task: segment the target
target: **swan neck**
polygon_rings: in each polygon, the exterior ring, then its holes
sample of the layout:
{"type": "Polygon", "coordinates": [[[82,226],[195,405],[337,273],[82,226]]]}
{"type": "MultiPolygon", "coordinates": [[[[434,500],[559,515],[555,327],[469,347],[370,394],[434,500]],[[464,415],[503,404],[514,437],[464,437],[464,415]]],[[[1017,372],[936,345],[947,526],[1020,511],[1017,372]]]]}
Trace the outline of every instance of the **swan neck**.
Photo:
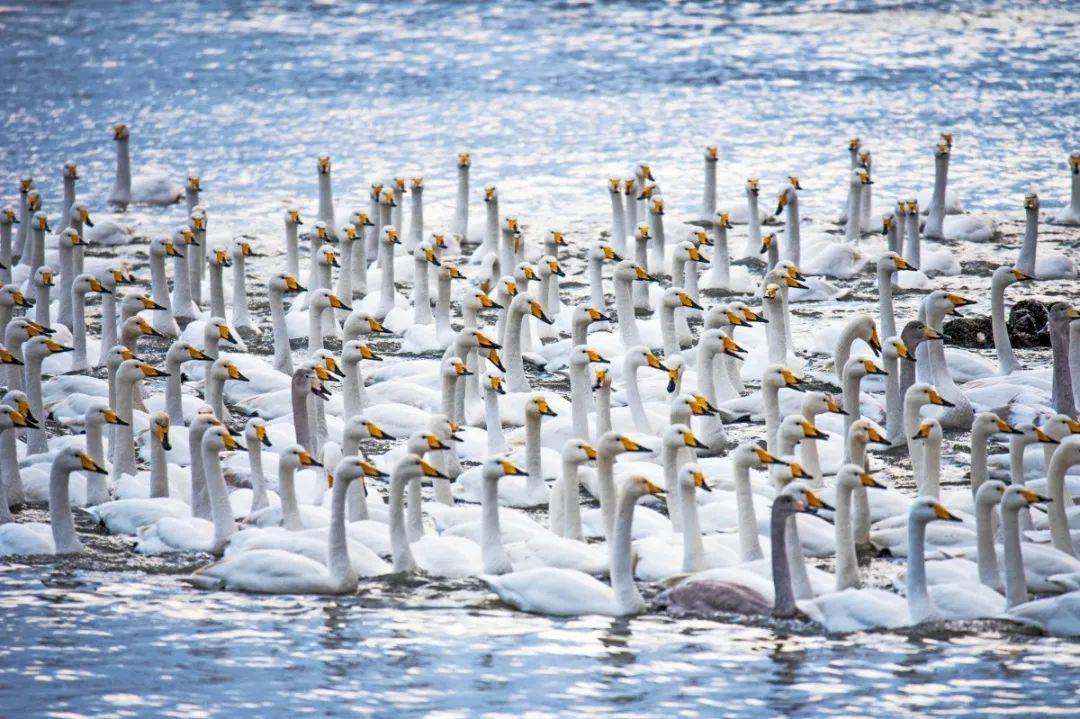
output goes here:
{"type": "Polygon", "coordinates": [[[782,618],[793,617],[797,612],[797,608],[792,584],[786,547],[786,528],[789,518],[788,513],[784,512],[775,503],[771,512],[770,531],[772,571],[775,595],[773,615],[782,618]]]}
{"type": "Polygon", "coordinates": [[[633,614],[644,610],[644,601],[634,581],[633,574],[633,564],[631,540],[633,515],[637,498],[631,494],[623,493],[618,499],[618,506],[615,512],[613,534],[609,540],[611,581],[619,614],[633,614]]]}
{"type": "Polygon", "coordinates": [[[975,502],[977,560],[978,570],[981,583],[991,588],[996,589],[1000,588],[1000,576],[993,533],[993,522],[994,506],[984,502],[975,502]]]}
{"type": "Polygon", "coordinates": [[[1057,549],[1075,557],[1076,555],[1072,545],[1066,509],[1065,475],[1071,465],[1066,458],[1060,444],[1052,456],[1048,467],[1047,480],[1047,488],[1051,501],[1047,507],[1052,540],[1052,545],[1057,549]]]}
{"type": "Polygon", "coordinates": [[[503,574],[513,570],[506,554],[502,541],[499,513],[498,496],[498,476],[482,475],[482,505],[481,509],[482,555],[485,574],[503,574]]]}
{"type": "Polygon", "coordinates": [[[230,536],[234,533],[236,528],[232,516],[231,506],[228,497],[228,491],[223,477],[219,452],[208,447],[204,440],[202,450],[205,479],[210,497],[212,519],[214,527],[214,537],[211,553],[220,556],[230,536]]]}
{"type": "Polygon", "coordinates": [[[404,512],[404,500],[405,486],[407,479],[401,465],[392,473],[390,486],[389,505],[389,522],[390,536],[393,560],[393,568],[395,573],[415,571],[417,567],[408,540],[404,512]]]}
{"type": "Polygon", "coordinates": [[[1026,578],[1024,571],[1020,536],[1019,513],[1018,509],[1010,509],[1003,507],[1001,511],[1003,539],[1003,548],[1005,568],[1006,606],[1010,608],[1028,601],[1026,578]]]}
{"type": "Polygon", "coordinates": [[[852,521],[852,488],[844,485],[838,485],[836,491],[836,510],[834,520],[836,548],[836,591],[860,586],[860,582],[852,521]]]}

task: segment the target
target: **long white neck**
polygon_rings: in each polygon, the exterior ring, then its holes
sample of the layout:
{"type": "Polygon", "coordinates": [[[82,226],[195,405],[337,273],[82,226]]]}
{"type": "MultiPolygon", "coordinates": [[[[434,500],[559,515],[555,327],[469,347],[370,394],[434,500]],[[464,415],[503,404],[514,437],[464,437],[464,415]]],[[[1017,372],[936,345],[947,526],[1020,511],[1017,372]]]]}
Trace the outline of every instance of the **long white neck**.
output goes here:
{"type": "Polygon", "coordinates": [[[224,419],[224,412],[223,389],[226,377],[214,376],[208,372],[206,383],[206,401],[213,410],[215,415],[220,419],[224,419]]]}
{"type": "Polygon", "coordinates": [[[422,253],[417,252],[414,257],[414,324],[426,325],[434,322],[430,304],[427,263],[422,253]]]}
{"type": "Polygon", "coordinates": [[[512,567],[502,542],[499,514],[498,493],[498,476],[486,476],[482,477],[481,518],[481,548],[483,565],[485,574],[504,574],[512,571],[512,567]]]}
{"type": "Polygon", "coordinates": [[[541,459],[541,416],[534,413],[527,413],[525,426],[526,432],[526,470],[529,475],[527,479],[527,490],[530,497],[536,497],[541,496],[545,488],[541,459]]]}
{"type": "Polygon", "coordinates": [[[598,454],[597,463],[597,478],[598,498],[600,503],[601,513],[604,521],[605,539],[610,542],[613,538],[615,519],[615,504],[616,500],[614,478],[614,456],[601,450],[598,454]]]}
{"type": "Polygon", "coordinates": [[[637,374],[638,366],[630,360],[629,355],[624,365],[624,376],[627,380],[626,395],[628,404],[636,431],[652,435],[652,429],[641,398],[640,389],[637,383],[637,374]]]}
{"type": "MultiPolygon", "coordinates": [[[[952,377],[945,358],[943,341],[923,342],[927,347],[927,355],[930,361],[933,380],[943,394],[950,399],[958,398],[960,391],[952,377]]],[[[941,333],[943,316],[936,312],[932,315],[927,314],[925,323],[941,333]]]]}
{"type": "MultiPolygon", "coordinates": [[[[86,506],[94,506],[109,501],[107,482],[104,474],[84,472],[86,480],[86,506]]],[[[86,452],[100,466],[106,466],[103,446],[102,429],[100,422],[87,422],[86,427],[86,452]]]]}
{"type": "Polygon", "coordinates": [[[312,301],[308,308],[308,343],[309,357],[314,357],[316,352],[324,348],[324,342],[322,318],[326,305],[312,301]]]}
{"type": "Polygon", "coordinates": [[[101,345],[97,367],[107,365],[107,355],[110,349],[117,345],[117,319],[115,295],[115,285],[112,285],[110,293],[102,294],[101,305],[101,345]]]}
{"type": "Polygon", "coordinates": [[[571,403],[571,413],[574,436],[587,442],[591,440],[588,418],[590,401],[588,385],[588,365],[572,365],[570,369],[571,403]]]}
{"type": "Polygon", "coordinates": [[[669,516],[673,532],[678,533],[683,531],[684,527],[683,513],[685,505],[682,498],[683,488],[677,478],[678,468],[678,448],[669,446],[667,442],[662,442],[661,451],[661,461],[667,494],[666,501],[669,516]]]}
{"type": "Polygon", "coordinates": [[[492,252],[497,252],[499,235],[499,206],[498,197],[494,196],[486,202],[486,215],[485,232],[482,244],[483,252],[476,252],[475,259],[476,262],[482,261],[486,255],[492,252]]]}
{"type": "Polygon", "coordinates": [[[211,511],[214,528],[214,538],[210,553],[220,556],[229,539],[236,530],[228,497],[228,492],[224,479],[221,466],[220,456],[216,450],[204,446],[202,450],[205,476],[211,504],[211,511]]]}
{"type": "Polygon", "coordinates": [[[918,428],[921,419],[920,414],[921,407],[925,404],[920,396],[908,391],[905,397],[904,405],[903,432],[907,446],[909,456],[912,466],[912,473],[917,485],[921,489],[924,478],[925,457],[924,452],[919,442],[913,439],[914,435],[918,428]]]}
{"type": "Polygon", "coordinates": [[[896,353],[889,351],[884,354],[886,365],[884,369],[888,373],[885,379],[886,391],[886,437],[894,446],[903,440],[903,413],[900,389],[899,366],[902,361],[896,353]]]}
{"type": "Polygon", "coordinates": [[[764,558],[758,535],[757,521],[753,503],[753,496],[748,467],[737,461],[734,465],[734,486],[736,501],[740,562],[746,562],[764,558]]]}
{"type": "MultiPolygon", "coordinates": [[[[26,390],[32,413],[37,417],[44,417],[41,383],[43,357],[35,354],[25,359],[25,379],[26,390]]],[[[31,429],[26,431],[27,441],[27,454],[35,454],[47,451],[47,445],[44,429],[31,429]]]]}
{"type": "Polygon", "coordinates": [[[801,238],[800,219],[798,205],[798,194],[793,191],[789,193],[789,199],[786,208],[786,218],[784,252],[784,259],[793,263],[798,267],[801,259],[801,238]]]}
{"type": "Polygon", "coordinates": [[[60,287],[59,292],[60,300],[57,318],[57,322],[66,326],[70,327],[72,322],[72,304],[73,300],[72,293],[74,278],[72,259],[72,245],[62,237],[58,242],[58,253],[60,269],[60,287]]]}
{"type": "Polygon", "coordinates": [[[12,224],[5,222],[0,224],[0,266],[0,282],[7,284],[11,282],[12,278],[11,274],[12,262],[12,224]]]}
{"type": "Polygon", "coordinates": [[[501,422],[498,401],[498,393],[489,390],[484,392],[485,415],[487,431],[487,452],[489,456],[503,453],[506,449],[504,436],[501,430],[501,422]]]}
{"type": "Polygon", "coordinates": [[[718,160],[707,158],[704,161],[704,178],[702,208],[702,217],[707,218],[712,218],[716,212],[716,188],[717,170],[718,160]]]}
{"type": "Polygon", "coordinates": [[[652,238],[650,245],[650,252],[649,263],[655,273],[662,274],[665,267],[665,247],[666,241],[665,236],[663,216],[650,211],[649,214],[649,225],[652,238]]]}
{"type": "Polygon", "coordinates": [[[390,537],[393,561],[393,568],[395,573],[416,571],[417,566],[411,551],[407,534],[404,512],[404,498],[406,479],[404,468],[399,465],[392,473],[391,478],[388,513],[390,537]]]}
{"type": "Polygon", "coordinates": [[[908,552],[906,581],[908,608],[911,621],[915,623],[921,623],[931,616],[933,610],[933,606],[927,590],[924,553],[926,525],[920,521],[913,521],[909,516],[908,523],[908,552]]]}
{"type": "Polygon", "coordinates": [[[940,496],[941,443],[940,437],[935,439],[931,436],[924,440],[925,447],[924,454],[924,469],[925,475],[922,485],[919,489],[919,496],[929,496],[937,498],[940,496]]]}
{"type": "MultiPolygon", "coordinates": [[[[849,436],[851,427],[855,420],[861,416],[860,403],[861,381],[865,374],[861,365],[850,367],[844,374],[842,398],[844,411],[848,414],[844,415],[844,437],[849,436]]],[[[851,462],[852,460],[845,442],[845,462],[851,462]]]]}
{"type": "Polygon", "coordinates": [[[525,320],[525,314],[516,303],[511,303],[507,308],[508,316],[504,346],[507,383],[509,392],[528,392],[530,388],[524,372],[524,368],[522,356],[522,343],[521,339],[522,325],[525,320]]]}
{"type": "Polygon", "coordinates": [[[150,495],[151,498],[169,497],[168,471],[166,451],[157,437],[156,433],[151,431],[150,495]]]}
{"type": "Polygon", "coordinates": [[[191,462],[190,479],[192,515],[197,518],[210,520],[212,516],[212,508],[203,459],[204,454],[200,449],[203,437],[207,429],[206,424],[197,424],[193,421],[189,431],[189,446],[191,450],[191,462]]]}
{"type": "Polygon", "coordinates": [[[253,438],[247,445],[250,470],[250,480],[253,490],[250,514],[268,506],[269,502],[266,479],[264,475],[261,451],[261,443],[257,438],[253,438]]]}
{"type": "Polygon", "coordinates": [[[223,282],[223,270],[222,266],[215,262],[210,264],[209,271],[209,279],[211,310],[211,316],[223,318],[227,316],[224,297],[223,282]]]}
{"type": "Polygon", "coordinates": [[[273,343],[273,368],[290,376],[293,370],[287,325],[285,315],[283,296],[280,291],[271,289],[268,293],[272,325],[273,343]]]}
{"type": "Polygon", "coordinates": [[[85,320],[85,294],[76,292],[73,286],[68,296],[73,296],[71,324],[73,344],[72,362],[70,372],[89,370],[89,364],[87,356],[87,342],[85,320]]]}
{"type": "Polygon", "coordinates": [[[1018,260],[1015,267],[1022,272],[1030,276],[1035,276],[1035,267],[1037,251],[1038,233],[1038,207],[1026,208],[1026,221],[1024,237],[1018,260]]]}
{"type": "Polygon", "coordinates": [[[12,429],[0,433],[0,480],[4,489],[0,493],[0,514],[0,524],[7,522],[14,521],[9,508],[21,504],[26,500],[17,457],[16,432],[12,429]]]}
{"type": "MultiPolygon", "coordinates": [[[[823,486],[823,479],[820,464],[819,454],[816,441],[805,441],[799,443],[798,447],[800,459],[800,463],[811,478],[808,486],[815,487],[823,486]]],[[[803,417],[811,424],[815,424],[816,414],[811,408],[804,405],[802,412],[803,417]]]]}
{"type": "Polygon", "coordinates": [[[63,200],[61,218],[57,231],[61,232],[70,226],[71,216],[72,216],[71,209],[76,200],[75,178],[65,173],[63,180],[63,200]]]}
{"type": "Polygon", "coordinates": [[[588,260],[588,268],[590,288],[590,304],[602,313],[606,313],[606,305],[603,288],[602,275],[602,259],[590,256],[588,260]]]}
{"type": "Polygon", "coordinates": [[[730,251],[728,243],[727,228],[716,221],[713,236],[714,247],[710,262],[710,266],[708,282],[711,287],[718,289],[730,289],[730,251]]]}
{"type": "Polygon", "coordinates": [[[945,156],[935,157],[935,179],[933,192],[923,233],[927,237],[933,239],[943,239],[942,229],[945,212],[945,204],[949,156],[945,156]]]}
{"type": "Polygon", "coordinates": [[[748,210],[747,233],[747,239],[743,254],[744,257],[753,257],[758,253],[761,243],[761,234],[760,217],[758,201],[758,196],[749,190],[746,191],[748,210]]]}
{"type": "Polygon", "coordinates": [[[564,504],[563,509],[562,527],[563,531],[562,536],[568,539],[583,541],[584,537],[580,513],[579,494],[580,490],[578,472],[579,466],[576,461],[564,458],[562,464],[562,499],[564,504]]]}
{"type": "Polygon", "coordinates": [[[615,511],[613,531],[609,540],[611,581],[617,608],[620,614],[626,615],[639,613],[645,609],[645,603],[634,581],[632,548],[631,544],[633,515],[636,503],[636,497],[625,493],[618,497],[618,505],[615,511]]]}
{"type": "Polygon", "coordinates": [[[393,309],[395,303],[394,254],[394,243],[380,241],[379,260],[381,274],[379,314],[382,318],[393,309]]]}
{"type": "Polygon", "coordinates": [[[768,325],[766,329],[766,335],[769,363],[785,363],[787,355],[786,323],[782,303],[776,298],[770,299],[766,298],[763,303],[768,325]]]}
{"type": "Polygon", "coordinates": [[[679,352],[679,345],[676,337],[675,324],[675,308],[665,303],[661,303],[659,310],[659,316],[662,338],[663,351],[666,358],[670,358],[679,352]]]}
{"type": "Polygon", "coordinates": [[[796,598],[791,577],[789,561],[790,553],[787,546],[790,539],[787,529],[794,517],[783,514],[776,502],[774,502],[770,517],[771,563],[775,597],[774,602],[773,615],[780,617],[791,617],[797,613],[796,598]]]}
{"type": "Polygon", "coordinates": [[[114,479],[124,474],[135,474],[136,468],[133,431],[132,427],[133,419],[134,392],[137,383],[117,382],[115,408],[119,417],[125,421],[127,425],[116,426],[113,434],[115,446],[112,471],[114,479]]]}
{"type": "Polygon", "coordinates": [[[1047,475],[1047,490],[1052,501],[1047,507],[1053,547],[1075,557],[1076,553],[1072,547],[1070,531],[1065,508],[1073,503],[1066,501],[1065,474],[1071,465],[1062,450],[1062,446],[1058,445],[1049,463],[1047,475]]]}
{"type": "Polygon", "coordinates": [[[849,187],[847,220],[845,230],[845,241],[849,243],[857,243],[860,237],[860,227],[862,188],[862,184],[851,184],[849,187]]]}
{"type": "MultiPolygon", "coordinates": [[[[697,503],[693,486],[681,488],[682,521],[683,559],[682,572],[688,573],[702,570],[706,568],[705,548],[701,534],[697,503]]],[[[677,480],[668,487],[678,484],[677,480]]]]}
{"type": "Polygon", "coordinates": [[[333,196],[332,192],[331,175],[329,172],[318,172],[319,188],[319,206],[318,215],[319,219],[326,224],[328,233],[334,234],[336,225],[334,217],[333,196]]]}
{"type": "Polygon", "coordinates": [[[57,554],[67,554],[81,551],[83,546],[78,538],[75,527],[69,499],[69,482],[71,472],[59,466],[59,462],[55,460],[50,471],[49,494],[49,513],[52,533],[57,554]]]}
{"type": "Polygon", "coordinates": [[[35,320],[40,324],[47,327],[51,326],[51,290],[49,285],[38,285],[36,289],[36,297],[37,303],[35,307],[35,320]]]}
{"type": "Polygon", "coordinates": [[[469,179],[469,166],[459,166],[458,171],[458,180],[453,229],[454,233],[460,235],[463,239],[467,239],[468,221],[469,179]]]}
{"type": "Polygon", "coordinates": [[[988,452],[988,433],[980,427],[974,427],[971,436],[971,454],[970,480],[973,497],[977,495],[979,489],[988,478],[987,458],[988,452]]]}
{"type": "Polygon", "coordinates": [[[351,485],[360,481],[358,479],[348,482],[340,481],[333,486],[331,498],[330,521],[328,539],[327,566],[335,581],[342,587],[355,585],[356,575],[352,568],[348,552],[348,546],[346,528],[346,505],[348,489],[351,485]]]}
{"type": "MultiPolygon", "coordinates": [[[[172,302],[172,308],[175,312],[177,317],[185,318],[194,316],[190,275],[187,256],[175,255],[174,260],[174,284],[172,302]]],[[[186,253],[193,253],[197,248],[193,245],[186,245],[186,253]]]]}
{"type": "Polygon", "coordinates": [[[1018,510],[1003,507],[1001,511],[1005,573],[1006,605],[1010,608],[1028,601],[1028,594],[1023,562],[1018,515],[1018,510]]]}
{"type": "Polygon", "coordinates": [[[978,570],[981,583],[995,590],[1001,590],[1001,577],[995,548],[993,522],[994,505],[984,502],[975,502],[977,558],[978,570]]]}
{"type": "Polygon", "coordinates": [[[126,137],[116,142],[117,154],[117,161],[116,178],[113,193],[113,195],[120,195],[124,198],[121,204],[125,205],[131,201],[131,178],[130,159],[128,143],[128,138],[126,137]]]}
{"type": "MultiPolygon", "coordinates": [[[[295,277],[299,277],[298,225],[290,221],[286,221],[285,228],[286,264],[288,273],[295,277]]],[[[362,231],[364,228],[358,228],[362,231]]]]}
{"type": "Polygon", "coordinates": [[[904,258],[917,267],[921,265],[921,243],[919,231],[919,216],[917,212],[911,212],[907,218],[906,234],[905,245],[903,254],[904,258]]]}
{"type": "Polygon", "coordinates": [[[626,219],[622,196],[619,191],[609,192],[612,210],[611,241],[617,253],[621,254],[625,252],[626,244],[626,219]]]}
{"type": "Polygon", "coordinates": [[[252,325],[247,303],[245,272],[246,259],[242,253],[238,253],[233,257],[232,276],[232,316],[234,325],[238,327],[251,327],[252,325]]]}
{"type": "Polygon", "coordinates": [[[279,466],[279,475],[278,479],[281,504],[282,524],[287,531],[299,531],[304,529],[295,490],[295,466],[282,462],[279,466]]]}
{"type": "Polygon", "coordinates": [[[362,380],[358,359],[357,361],[342,361],[341,366],[344,376],[342,380],[342,394],[344,417],[349,418],[359,415],[364,408],[361,398],[360,387],[362,380]]]}
{"type": "Polygon", "coordinates": [[[435,313],[436,335],[441,338],[449,335],[452,331],[450,324],[450,309],[451,279],[447,273],[440,273],[437,288],[437,295],[435,313]]]}
{"type": "Polygon", "coordinates": [[[309,421],[309,414],[307,404],[307,393],[301,388],[294,387],[291,393],[291,400],[293,412],[293,420],[296,442],[310,452],[315,450],[311,440],[311,433],[309,421]]]}
{"type": "Polygon", "coordinates": [[[766,428],[766,442],[768,451],[775,454],[778,450],[777,437],[780,420],[779,400],[778,396],[779,388],[774,384],[763,383],[761,389],[766,428]]]}
{"type": "Polygon", "coordinates": [[[852,487],[839,483],[836,489],[836,509],[834,519],[836,550],[836,591],[842,591],[849,588],[858,588],[861,584],[859,574],[854,536],[853,532],[851,503],[852,495],[852,487]]]}
{"type": "Polygon", "coordinates": [[[999,361],[999,373],[1003,375],[1009,374],[1022,368],[1014,352],[1007,330],[1004,305],[1005,277],[999,275],[994,277],[991,287],[991,308],[992,332],[995,348],[999,361]]]}
{"type": "Polygon", "coordinates": [[[891,279],[894,272],[879,263],[877,270],[877,284],[879,311],[879,319],[882,337],[888,338],[896,335],[896,329],[893,299],[892,283],[891,279]]]}
{"type": "Polygon", "coordinates": [[[617,277],[613,279],[616,310],[618,317],[618,327],[621,341],[625,347],[643,344],[640,333],[631,298],[631,289],[632,281],[620,279],[617,277]]]}
{"type": "Polygon", "coordinates": [[[595,436],[599,437],[612,429],[611,408],[611,392],[610,385],[606,385],[597,389],[594,393],[594,398],[596,406],[596,412],[595,427],[596,431],[595,436]]]}

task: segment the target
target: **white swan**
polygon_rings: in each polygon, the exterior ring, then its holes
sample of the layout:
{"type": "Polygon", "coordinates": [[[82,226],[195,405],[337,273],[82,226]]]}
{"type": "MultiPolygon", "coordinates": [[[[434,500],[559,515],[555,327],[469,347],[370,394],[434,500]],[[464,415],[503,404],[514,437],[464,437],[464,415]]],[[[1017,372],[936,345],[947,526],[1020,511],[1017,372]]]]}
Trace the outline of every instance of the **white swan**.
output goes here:
{"type": "Polygon", "coordinates": [[[1073,152],[1070,156],[1068,162],[1071,178],[1071,191],[1069,204],[1050,220],[1057,224],[1075,226],[1080,225],[1080,152],[1073,152]]]}
{"type": "Polygon", "coordinates": [[[1024,238],[1016,268],[1027,275],[1043,279],[1071,279],[1077,276],[1076,266],[1071,259],[1059,252],[1038,252],[1039,196],[1033,192],[1024,197],[1024,204],[1026,219],[1024,238]]]}
{"type": "Polygon", "coordinates": [[[117,153],[116,180],[108,199],[109,204],[116,206],[122,211],[130,204],[145,204],[157,206],[173,205],[186,196],[183,186],[170,177],[166,172],[156,168],[143,168],[133,181],[132,177],[128,144],[130,135],[128,125],[119,123],[113,126],[113,138],[116,143],[117,153]]]}

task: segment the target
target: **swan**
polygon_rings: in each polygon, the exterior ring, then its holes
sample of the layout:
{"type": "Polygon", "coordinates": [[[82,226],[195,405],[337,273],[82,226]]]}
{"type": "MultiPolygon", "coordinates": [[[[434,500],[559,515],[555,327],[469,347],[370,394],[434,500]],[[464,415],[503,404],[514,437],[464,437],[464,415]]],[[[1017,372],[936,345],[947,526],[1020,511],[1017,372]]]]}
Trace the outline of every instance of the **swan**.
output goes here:
{"type": "Polygon", "coordinates": [[[619,253],[625,253],[627,230],[625,208],[622,195],[623,191],[622,181],[617,177],[611,177],[608,181],[608,187],[612,211],[612,222],[610,232],[610,240],[619,253]]]}
{"type": "Polygon", "coordinates": [[[642,476],[632,475],[621,481],[614,533],[610,543],[612,584],[608,586],[588,574],[560,568],[537,568],[501,575],[482,575],[481,579],[507,604],[520,610],[534,613],[567,616],[594,614],[613,616],[637,615],[645,610],[645,603],[633,581],[632,570],[631,529],[635,505],[642,496],[661,493],[661,489],[642,476]]]}
{"type": "Polygon", "coordinates": [[[16,554],[71,554],[81,552],[84,547],[77,535],[69,498],[69,476],[76,471],[105,474],[106,470],[97,464],[92,458],[75,447],[67,447],[57,453],[51,465],[49,484],[49,525],[34,523],[15,524],[11,523],[0,524],[0,556],[8,556],[16,554]],[[51,531],[51,537],[45,533],[51,531]]]}
{"type": "Polygon", "coordinates": [[[0,211],[0,284],[10,284],[12,280],[11,270],[12,266],[12,225],[18,223],[15,209],[10,206],[4,206],[0,211]]]}
{"type": "Polygon", "coordinates": [[[451,231],[461,237],[463,241],[468,241],[468,213],[469,191],[469,177],[471,165],[471,154],[467,152],[458,152],[457,157],[457,189],[453,221],[451,227],[451,231]]]}
{"type": "Polygon", "coordinates": [[[1070,201],[1067,207],[1063,208],[1051,221],[1057,224],[1076,226],[1080,224],[1080,152],[1075,152],[1070,155],[1068,162],[1071,176],[1071,188],[1070,201]]]}
{"type": "Polygon", "coordinates": [[[76,274],[72,257],[75,247],[83,247],[83,239],[79,232],[69,226],[60,232],[57,238],[57,245],[60,281],[59,288],[59,306],[57,314],[57,323],[70,327],[72,322],[72,305],[71,288],[76,274]]]}
{"type": "MultiPolygon", "coordinates": [[[[42,398],[42,363],[48,355],[74,351],[72,347],[63,346],[46,335],[38,335],[29,339],[23,344],[24,378],[26,391],[33,414],[37,417],[45,417],[42,398]]],[[[40,428],[27,431],[27,454],[35,454],[47,451],[47,443],[44,429],[40,428]]]]}
{"type": "Polygon", "coordinates": [[[927,216],[923,234],[928,238],[941,240],[946,238],[943,232],[943,224],[946,212],[946,191],[951,145],[951,140],[946,140],[943,135],[942,141],[935,146],[935,176],[932,195],[929,203],[921,202],[926,208],[927,216]]]}
{"type": "MultiPolygon", "coordinates": [[[[331,505],[331,521],[325,551],[316,559],[288,548],[299,549],[297,538],[280,533],[286,541],[282,548],[249,549],[238,554],[230,554],[220,561],[196,571],[188,581],[203,588],[219,588],[258,593],[289,594],[342,594],[355,592],[360,575],[351,559],[345,517],[346,498],[349,487],[365,476],[364,461],[357,457],[345,457],[335,466],[331,505]]],[[[390,567],[372,554],[366,576],[373,576],[370,572],[385,573],[390,567]]]]}
{"type": "Polygon", "coordinates": [[[1033,192],[1024,197],[1024,205],[1026,217],[1025,232],[1019,258],[1015,266],[1024,274],[1042,279],[1071,279],[1076,277],[1077,273],[1074,262],[1062,253],[1044,251],[1037,257],[1039,210],[1039,196],[1033,192]]]}
{"type": "Polygon", "coordinates": [[[113,128],[113,138],[116,143],[117,159],[115,184],[108,198],[108,203],[123,211],[131,204],[145,204],[155,206],[166,206],[178,203],[185,195],[184,188],[166,173],[158,168],[145,168],[132,180],[128,142],[130,135],[128,125],[118,122],[113,128]]]}
{"type": "Polygon", "coordinates": [[[15,437],[16,428],[36,427],[38,423],[29,415],[29,406],[22,392],[8,391],[3,398],[3,403],[0,407],[0,523],[13,521],[10,509],[21,505],[26,501],[25,491],[18,465],[15,437]]]}
{"type": "Polygon", "coordinates": [[[165,517],[153,523],[137,528],[135,550],[140,553],[153,554],[180,551],[199,551],[221,556],[229,538],[236,530],[221,467],[220,452],[226,450],[245,450],[224,426],[216,425],[206,430],[201,442],[201,451],[206,483],[210,500],[212,521],[193,516],[187,517],[165,517]]]}

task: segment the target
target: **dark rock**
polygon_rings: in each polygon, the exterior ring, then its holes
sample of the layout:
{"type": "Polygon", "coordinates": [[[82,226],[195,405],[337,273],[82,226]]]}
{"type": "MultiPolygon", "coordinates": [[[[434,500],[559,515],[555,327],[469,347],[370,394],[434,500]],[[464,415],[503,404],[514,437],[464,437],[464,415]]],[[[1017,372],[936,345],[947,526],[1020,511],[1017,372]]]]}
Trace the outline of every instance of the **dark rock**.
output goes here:
{"type": "Polygon", "coordinates": [[[971,315],[948,321],[943,324],[943,332],[949,345],[974,349],[992,348],[993,344],[991,319],[985,316],[971,315]]]}
{"type": "Polygon", "coordinates": [[[1014,348],[1041,347],[1050,347],[1050,337],[1048,327],[1048,306],[1036,300],[1025,299],[1014,304],[1011,309],[1007,323],[1009,335],[1014,348]]]}

